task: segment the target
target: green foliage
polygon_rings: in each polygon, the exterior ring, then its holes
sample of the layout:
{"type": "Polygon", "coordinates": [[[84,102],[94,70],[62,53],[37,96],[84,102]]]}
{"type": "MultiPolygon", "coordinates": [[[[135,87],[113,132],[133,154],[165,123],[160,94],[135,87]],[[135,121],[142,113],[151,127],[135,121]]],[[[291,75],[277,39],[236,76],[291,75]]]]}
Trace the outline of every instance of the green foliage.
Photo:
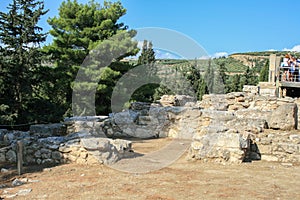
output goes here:
{"type": "Polygon", "coordinates": [[[7,111],[9,108],[9,106],[7,105],[1,104],[0,107],[0,124],[4,124],[9,125],[13,124],[15,117],[16,119],[16,114],[7,113],[7,111]]]}
{"type": "Polygon", "coordinates": [[[190,68],[186,68],[188,69],[188,71],[185,75],[187,79],[190,83],[193,88],[193,92],[195,93],[197,99],[200,100],[201,100],[203,95],[206,94],[208,94],[208,88],[204,79],[201,75],[200,70],[198,66],[198,61],[196,60],[195,59],[194,64],[192,64],[190,68]]]}
{"type": "Polygon", "coordinates": [[[226,84],[226,88],[227,88],[226,92],[228,93],[233,92],[237,92],[242,91],[243,85],[241,83],[241,76],[240,74],[237,74],[229,76],[226,84]]]}
{"type": "Polygon", "coordinates": [[[138,65],[149,64],[154,63],[155,61],[155,51],[154,53],[152,42],[147,43],[149,42],[146,40],[144,40],[142,48],[142,50],[141,54],[138,59],[138,65]]]}
{"type": "MultiPolygon", "coordinates": [[[[26,123],[32,120],[30,116],[36,112],[30,104],[33,99],[41,98],[39,88],[42,83],[38,73],[41,66],[42,58],[42,54],[39,48],[40,43],[44,42],[46,38],[46,34],[40,32],[43,30],[37,24],[41,16],[46,14],[43,1],[33,0],[29,1],[19,0],[13,0],[11,4],[8,5],[8,13],[0,12],[0,42],[2,45],[0,49],[0,80],[1,84],[0,97],[0,104],[5,105],[1,110],[6,112],[5,116],[0,117],[14,124],[17,123],[26,123]]],[[[38,112],[37,115],[47,115],[43,112],[38,112]]]]}
{"type": "MultiPolygon", "coordinates": [[[[156,67],[154,64],[155,62],[155,53],[153,49],[153,45],[152,42],[148,42],[147,40],[144,40],[141,54],[138,59],[138,65],[144,65],[146,69],[145,74],[145,76],[152,77],[150,76],[155,76],[157,72],[156,67]]],[[[131,101],[150,102],[151,102],[155,101],[158,95],[157,91],[160,86],[157,84],[150,83],[145,85],[144,85],[137,89],[133,94],[131,98],[131,101]]],[[[163,89],[159,89],[160,92],[163,89]]]]}
{"type": "MultiPolygon", "coordinates": [[[[53,43],[45,47],[44,50],[50,57],[50,62],[54,62],[55,68],[63,78],[58,83],[64,88],[65,96],[61,98],[61,103],[66,104],[68,109],[70,110],[72,99],[72,90],[86,90],[86,94],[81,97],[83,102],[89,102],[91,97],[90,92],[95,89],[96,91],[96,110],[97,114],[107,114],[110,110],[110,98],[113,86],[121,75],[127,71],[130,67],[125,67],[119,62],[121,59],[130,55],[135,55],[138,51],[136,44],[132,39],[136,33],[135,31],[126,31],[127,26],[117,21],[126,13],[126,9],[122,6],[120,2],[104,2],[103,6],[97,3],[93,0],[86,4],[81,4],[76,0],[67,0],[60,5],[58,17],[49,18],[48,22],[52,28],[49,33],[53,36],[53,43]],[[72,82],[74,81],[78,70],[81,65],[83,79],[75,84],[72,82]],[[89,54],[89,59],[85,59],[89,54]],[[112,63],[114,60],[117,64],[112,63]]],[[[91,105],[87,105],[89,111],[84,112],[79,111],[84,115],[89,115],[91,111],[91,105]]]]}
{"type": "Polygon", "coordinates": [[[257,85],[258,83],[258,77],[255,72],[255,69],[251,68],[250,70],[249,66],[243,76],[245,77],[245,81],[244,85],[257,85]]]}
{"type": "Polygon", "coordinates": [[[269,61],[267,61],[264,66],[260,71],[260,76],[259,80],[262,82],[266,82],[268,81],[269,73],[269,61]]]}
{"type": "Polygon", "coordinates": [[[213,93],[214,91],[214,83],[215,75],[214,70],[211,63],[211,60],[209,60],[208,66],[206,71],[205,74],[205,81],[207,85],[209,93],[213,93]]]}

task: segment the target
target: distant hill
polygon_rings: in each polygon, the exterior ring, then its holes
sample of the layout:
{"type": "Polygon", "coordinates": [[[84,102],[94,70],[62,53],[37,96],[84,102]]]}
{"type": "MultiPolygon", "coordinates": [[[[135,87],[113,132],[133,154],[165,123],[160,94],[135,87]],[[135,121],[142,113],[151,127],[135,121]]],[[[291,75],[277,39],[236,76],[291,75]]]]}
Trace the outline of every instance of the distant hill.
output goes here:
{"type": "Polygon", "coordinates": [[[276,54],[276,56],[282,56],[282,57],[288,53],[289,53],[292,55],[298,57],[296,58],[300,58],[300,52],[279,51],[278,51],[266,51],[262,52],[255,52],[237,53],[229,55],[229,58],[232,58],[236,60],[240,61],[245,65],[250,67],[254,67],[258,65],[257,64],[261,63],[265,63],[268,60],[270,55],[272,54],[276,54]]]}
{"type": "MultiPolygon", "coordinates": [[[[290,53],[296,57],[300,58],[300,53],[289,52],[285,51],[266,51],[262,52],[254,52],[236,53],[232,54],[227,57],[216,58],[210,59],[192,59],[188,60],[180,59],[157,59],[156,64],[172,69],[176,69],[185,71],[185,69],[189,69],[190,67],[194,66],[198,68],[202,74],[204,74],[208,66],[209,61],[212,67],[216,67],[219,65],[224,64],[227,70],[227,73],[232,75],[235,74],[241,74],[246,71],[247,67],[253,68],[258,74],[264,65],[265,66],[271,54],[275,54],[283,57],[285,54],[290,53]]],[[[135,65],[138,62],[135,60],[131,60],[130,62],[135,65]]]]}

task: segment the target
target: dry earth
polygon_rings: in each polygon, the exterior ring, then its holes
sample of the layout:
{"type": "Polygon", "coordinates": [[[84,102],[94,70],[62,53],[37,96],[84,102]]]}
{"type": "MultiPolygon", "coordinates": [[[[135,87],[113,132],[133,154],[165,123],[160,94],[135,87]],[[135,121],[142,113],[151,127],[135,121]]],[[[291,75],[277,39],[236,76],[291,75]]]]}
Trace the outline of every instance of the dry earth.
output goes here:
{"type": "MultiPolygon", "coordinates": [[[[259,161],[237,165],[238,164],[229,164],[223,165],[219,163],[205,162],[198,162],[185,161],[186,154],[171,165],[162,169],[148,173],[139,174],[122,172],[103,165],[90,165],[68,164],[43,169],[43,166],[32,166],[25,169],[26,173],[20,176],[16,176],[16,171],[12,169],[5,173],[0,173],[0,184],[8,185],[0,190],[0,196],[6,199],[8,197],[26,189],[32,189],[29,194],[16,196],[11,199],[89,199],[101,199],[105,200],[110,199],[174,200],[189,199],[193,200],[198,199],[300,199],[300,166],[289,163],[275,163],[259,161]],[[30,181],[21,186],[11,187],[11,183],[16,178],[30,181]]],[[[144,153],[148,153],[158,149],[170,142],[170,138],[153,140],[134,141],[133,147],[135,152],[144,153]]],[[[0,167],[9,167],[3,163],[0,167]]]]}

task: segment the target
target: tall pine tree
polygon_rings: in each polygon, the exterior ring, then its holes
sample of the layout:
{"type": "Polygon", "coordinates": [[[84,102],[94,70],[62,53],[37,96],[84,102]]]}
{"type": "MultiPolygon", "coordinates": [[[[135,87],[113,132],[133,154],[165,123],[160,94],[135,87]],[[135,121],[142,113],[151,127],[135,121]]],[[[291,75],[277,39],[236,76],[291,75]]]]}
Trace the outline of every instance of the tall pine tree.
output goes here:
{"type": "MultiPolygon", "coordinates": [[[[134,55],[138,52],[135,43],[130,40],[137,33],[134,31],[127,31],[128,27],[118,21],[122,16],[126,14],[126,10],[120,2],[109,2],[105,1],[102,5],[93,0],[86,4],[82,4],[75,0],[66,0],[61,5],[59,9],[59,15],[48,20],[51,27],[50,33],[54,38],[52,43],[43,49],[50,57],[51,62],[54,62],[55,68],[61,76],[56,83],[57,87],[64,88],[65,93],[64,100],[70,109],[72,101],[72,93],[74,89],[74,81],[79,68],[83,63],[84,59],[93,51],[100,52],[99,47],[106,47],[105,52],[110,56],[127,46],[131,51],[115,59],[116,63],[106,67],[99,78],[99,66],[94,66],[91,71],[86,70],[86,74],[95,77],[95,80],[100,79],[96,97],[97,114],[108,114],[110,111],[110,97],[115,83],[121,75],[131,67],[118,62],[124,57],[134,55]],[[126,39],[121,39],[124,41],[117,41],[118,36],[121,38],[126,35],[126,39]],[[109,40],[113,37],[115,41],[109,40]]],[[[85,90],[84,84],[88,88],[92,88],[94,83],[82,83],[80,87],[85,90]]],[[[105,62],[105,56],[101,61],[102,66],[105,62]]]]}
{"type": "MultiPolygon", "coordinates": [[[[153,49],[153,45],[152,42],[148,42],[147,40],[143,40],[143,45],[141,50],[141,54],[138,59],[138,65],[144,65],[145,69],[145,77],[143,78],[149,78],[149,80],[155,76],[157,72],[157,66],[155,66],[155,53],[153,49]]],[[[156,95],[156,91],[159,87],[159,85],[157,84],[150,83],[140,87],[140,88],[136,90],[132,96],[131,100],[133,101],[152,102],[158,98],[154,95],[156,95]]]]}
{"type": "Polygon", "coordinates": [[[40,44],[46,40],[46,34],[42,33],[42,28],[37,25],[37,24],[40,19],[47,11],[44,10],[44,5],[43,1],[35,0],[13,0],[11,4],[8,7],[8,12],[0,12],[0,41],[1,45],[0,52],[0,78],[1,82],[0,99],[0,105],[4,105],[6,114],[14,117],[6,118],[10,121],[1,121],[0,123],[25,123],[32,119],[30,117],[34,108],[30,106],[32,99],[39,95],[38,89],[40,81],[36,74],[36,73],[41,64],[41,57],[40,44]]]}
{"type": "Polygon", "coordinates": [[[209,93],[213,93],[214,91],[214,78],[215,80],[214,74],[213,65],[212,67],[211,59],[208,60],[208,65],[207,69],[205,73],[205,81],[207,85],[209,93]]]}

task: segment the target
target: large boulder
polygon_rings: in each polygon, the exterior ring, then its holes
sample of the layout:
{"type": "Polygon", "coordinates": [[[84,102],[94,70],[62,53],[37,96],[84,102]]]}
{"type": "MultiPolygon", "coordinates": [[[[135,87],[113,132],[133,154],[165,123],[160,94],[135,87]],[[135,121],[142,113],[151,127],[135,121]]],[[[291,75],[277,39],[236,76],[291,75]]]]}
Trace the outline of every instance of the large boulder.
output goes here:
{"type": "Polygon", "coordinates": [[[271,114],[267,121],[268,121],[269,128],[274,129],[286,130],[290,130],[297,129],[298,118],[297,117],[298,109],[296,104],[294,103],[287,103],[281,105],[271,113],[271,114]]]}
{"type": "Polygon", "coordinates": [[[164,129],[167,133],[167,136],[173,138],[188,139],[192,139],[194,135],[198,131],[201,126],[201,122],[200,117],[202,113],[199,109],[197,109],[186,107],[173,107],[176,109],[169,109],[168,112],[168,120],[169,124],[164,127],[164,129]],[[178,113],[178,110],[182,111],[178,113]]]}
{"type": "Polygon", "coordinates": [[[123,140],[117,139],[119,140],[114,140],[106,138],[98,138],[93,137],[89,138],[82,138],[81,141],[81,145],[90,153],[101,163],[108,164],[112,164],[116,162],[122,158],[127,156],[128,153],[132,152],[131,147],[131,142],[129,141],[123,140]]]}
{"type": "Polygon", "coordinates": [[[211,159],[221,161],[219,162],[226,161],[236,163],[242,162],[244,157],[244,152],[241,148],[240,143],[240,134],[237,133],[231,130],[224,132],[218,132],[206,134],[194,137],[194,141],[191,144],[189,151],[188,157],[191,159],[203,160],[204,159],[211,159]]]}
{"type": "Polygon", "coordinates": [[[159,101],[162,106],[184,106],[188,104],[189,103],[196,103],[196,98],[191,96],[185,95],[163,95],[159,101]]]}
{"type": "Polygon", "coordinates": [[[185,95],[176,95],[175,98],[174,106],[184,106],[188,103],[196,103],[196,99],[193,97],[185,95]]]}

